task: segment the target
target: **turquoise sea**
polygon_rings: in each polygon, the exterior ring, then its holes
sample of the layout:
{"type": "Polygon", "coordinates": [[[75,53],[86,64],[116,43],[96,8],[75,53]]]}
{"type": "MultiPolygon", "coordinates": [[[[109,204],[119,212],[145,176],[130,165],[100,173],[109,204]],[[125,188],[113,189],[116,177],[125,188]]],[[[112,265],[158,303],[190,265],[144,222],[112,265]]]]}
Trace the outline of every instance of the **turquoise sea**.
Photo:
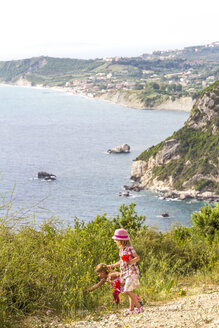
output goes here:
{"type": "Polygon", "coordinates": [[[136,209],[138,213],[147,216],[146,225],[155,226],[160,230],[166,230],[175,222],[186,225],[190,225],[190,216],[193,211],[199,210],[203,203],[194,201],[168,201],[159,199],[156,194],[150,191],[143,191],[139,193],[133,193],[130,198],[118,197],[123,185],[130,184],[131,166],[134,159],[147,148],[156,144],[183,126],[189,114],[185,112],[134,109],[94,99],[90,99],[55,90],[5,86],[0,86],[0,192],[5,201],[9,200],[14,188],[12,212],[22,208],[26,209],[18,215],[34,212],[37,224],[54,214],[66,223],[72,224],[75,216],[86,221],[93,219],[99,214],[116,215],[121,204],[136,203],[136,209]],[[124,143],[130,144],[131,150],[130,154],[107,154],[106,150],[124,143]],[[37,173],[42,170],[57,175],[57,181],[43,181],[37,179],[37,173]],[[164,212],[169,212],[170,218],[164,218],[160,215],[164,212]],[[39,202],[40,209],[35,206],[39,202]],[[27,207],[32,207],[27,213],[27,207]]]}

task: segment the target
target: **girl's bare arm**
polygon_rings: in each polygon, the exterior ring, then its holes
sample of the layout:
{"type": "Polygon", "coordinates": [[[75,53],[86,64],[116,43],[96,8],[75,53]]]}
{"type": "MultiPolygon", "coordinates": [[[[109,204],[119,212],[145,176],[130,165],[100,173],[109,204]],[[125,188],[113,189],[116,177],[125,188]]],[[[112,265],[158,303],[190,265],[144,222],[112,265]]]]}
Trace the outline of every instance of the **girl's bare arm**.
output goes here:
{"type": "Polygon", "coordinates": [[[109,275],[108,275],[111,281],[112,280],[113,280],[119,277],[120,277],[120,272],[111,272],[113,273],[109,273],[109,275]]]}
{"type": "Polygon", "coordinates": [[[106,279],[101,279],[100,282],[99,282],[91,287],[91,288],[88,289],[88,292],[90,292],[98,288],[103,285],[106,281],[106,279]]]}
{"type": "Polygon", "coordinates": [[[113,269],[113,268],[121,266],[120,265],[120,261],[119,261],[115,263],[107,266],[109,270],[113,269]]]}
{"type": "Polygon", "coordinates": [[[133,251],[132,254],[133,258],[127,262],[128,265],[132,265],[139,261],[140,259],[140,258],[136,252],[137,251],[133,251]]]}

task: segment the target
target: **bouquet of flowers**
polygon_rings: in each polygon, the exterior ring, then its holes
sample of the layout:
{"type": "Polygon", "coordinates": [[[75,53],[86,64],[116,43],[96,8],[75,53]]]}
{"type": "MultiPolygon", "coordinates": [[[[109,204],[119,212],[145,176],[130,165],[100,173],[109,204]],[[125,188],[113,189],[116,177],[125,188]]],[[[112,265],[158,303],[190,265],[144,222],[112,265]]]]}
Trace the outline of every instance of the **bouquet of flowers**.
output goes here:
{"type": "Polygon", "coordinates": [[[125,256],[124,254],[121,258],[124,262],[128,262],[129,260],[129,256],[127,253],[125,256]]]}
{"type": "Polygon", "coordinates": [[[114,289],[120,289],[120,281],[118,280],[116,280],[113,286],[114,289]]]}

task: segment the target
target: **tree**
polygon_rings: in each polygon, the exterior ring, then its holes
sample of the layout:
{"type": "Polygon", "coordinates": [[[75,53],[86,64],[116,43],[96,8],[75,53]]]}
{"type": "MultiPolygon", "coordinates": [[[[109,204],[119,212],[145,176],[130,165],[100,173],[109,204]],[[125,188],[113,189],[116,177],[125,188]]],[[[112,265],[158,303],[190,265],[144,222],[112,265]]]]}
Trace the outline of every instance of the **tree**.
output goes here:
{"type": "Polygon", "coordinates": [[[176,90],[177,92],[181,92],[182,90],[182,85],[181,84],[177,84],[176,86],[176,90]]]}
{"type": "Polygon", "coordinates": [[[143,90],[143,85],[140,83],[136,83],[134,87],[134,90],[143,90]]]}
{"type": "Polygon", "coordinates": [[[218,234],[219,236],[219,204],[216,204],[215,207],[214,207],[209,204],[210,205],[206,205],[203,207],[201,209],[198,213],[193,213],[192,218],[192,224],[193,228],[198,234],[203,236],[207,238],[211,243],[218,234]]]}
{"type": "Polygon", "coordinates": [[[154,90],[159,90],[160,88],[160,87],[158,83],[153,83],[152,86],[154,90]]]}

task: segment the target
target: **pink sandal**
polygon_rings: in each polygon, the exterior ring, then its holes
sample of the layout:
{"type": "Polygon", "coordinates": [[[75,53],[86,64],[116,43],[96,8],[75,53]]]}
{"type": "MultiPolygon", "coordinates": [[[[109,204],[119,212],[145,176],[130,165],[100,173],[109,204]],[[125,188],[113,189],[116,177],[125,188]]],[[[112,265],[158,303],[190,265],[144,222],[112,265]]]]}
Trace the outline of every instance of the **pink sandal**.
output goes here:
{"type": "Polygon", "coordinates": [[[130,309],[124,313],[124,315],[125,317],[131,315],[135,313],[134,310],[130,310],[130,309]]]}
{"type": "Polygon", "coordinates": [[[136,313],[134,314],[139,314],[143,312],[144,312],[144,310],[142,306],[141,306],[137,308],[136,308],[134,312],[136,313]]]}

